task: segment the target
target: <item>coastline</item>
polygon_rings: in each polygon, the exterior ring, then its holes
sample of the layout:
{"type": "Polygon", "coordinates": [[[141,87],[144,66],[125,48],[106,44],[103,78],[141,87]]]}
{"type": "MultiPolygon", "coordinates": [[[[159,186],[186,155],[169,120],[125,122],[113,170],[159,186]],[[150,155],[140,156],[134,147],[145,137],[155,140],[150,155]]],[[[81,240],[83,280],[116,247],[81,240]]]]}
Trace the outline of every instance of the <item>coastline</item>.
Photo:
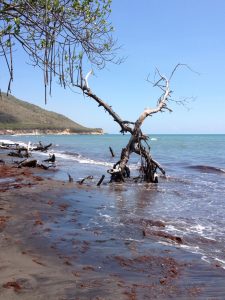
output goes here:
{"type": "Polygon", "coordinates": [[[208,297],[215,299],[223,299],[225,292],[224,284],[225,270],[221,268],[219,264],[209,264],[201,260],[199,255],[189,253],[173,244],[161,244],[156,236],[143,236],[140,227],[132,227],[137,233],[139,240],[127,238],[123,240],[118,236],[117,238],[101,224],[89,227],[87,225],[97,210],[102,210],[109,200],[114,201],[113,196],[106,187],[98,188],[91,186],[54,180],[51,179],[51,171],[38,171],[25,168],[18,169],[11,165],[0,165],[0,256],[1,262],[0,285],[0,298],[5,300],[14,299],[55,299],[61,300],[78,299],[168,299],[204,299],[208,297]]]}
{"type": "Polygon", "coordinates": [[[16,130],[2,129],[4,130],[0,130],[0,135],[26,135],[35,135],[33,136],[40,135],[103,135],[104,133],[105,132],[101,129],[94,131],[76,131],[68,129],[59,130],[49,129],[45,129],[21,130],[16,130]]]}

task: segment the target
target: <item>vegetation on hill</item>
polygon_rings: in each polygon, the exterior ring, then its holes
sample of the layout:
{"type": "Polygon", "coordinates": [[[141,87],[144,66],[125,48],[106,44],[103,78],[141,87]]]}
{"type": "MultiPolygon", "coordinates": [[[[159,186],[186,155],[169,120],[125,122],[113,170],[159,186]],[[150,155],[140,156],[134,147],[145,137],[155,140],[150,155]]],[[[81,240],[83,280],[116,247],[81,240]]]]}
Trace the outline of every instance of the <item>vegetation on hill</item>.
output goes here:
{"type": "Polygon", "coordinates": [[[48,111],[37,106],[24,101],[18,99],[10,95],[8,97],[5,93],[1,93],[0,100],[0,130],[55,130],[62,131],[66,129],[73,133],[88,133],[97,132],[101,133],[103,129],[97,128],[88,128],[81,125],[60,114],[54,112],[48,111]]]}

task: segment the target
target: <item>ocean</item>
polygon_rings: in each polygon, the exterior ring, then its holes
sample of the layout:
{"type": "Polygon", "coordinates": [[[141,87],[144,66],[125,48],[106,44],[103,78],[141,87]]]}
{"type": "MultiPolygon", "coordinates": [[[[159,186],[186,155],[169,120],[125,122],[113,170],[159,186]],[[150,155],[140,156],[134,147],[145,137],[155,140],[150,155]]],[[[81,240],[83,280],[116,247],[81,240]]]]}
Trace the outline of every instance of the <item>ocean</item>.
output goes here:
{"type": "MultiPolygon", "coordinates": [[[[136,183],[129,182],[124,184],[107,184],[110,178],[106,171],[119,159],[121,149],[125,146],[129,138],[129,135],[115,135],[107,134],[103,135],[72,135],[24,136],[0,136],[0,140],[8,140],[29,143],[36,143],[40,141],[44,144],[53,143],[50,153],[56,154],[56,168],[51,171],[51,178],[68,181],[68,173],[73,177],[74,181],[78,181],[87,176],[93,176],[93,180],[87,180],[86,184],[94,187],[102,175],[106,175],[105,179],[100,188],[108,200],[104,203],[99,199],[99,209],[90,212],[89,216],[83,225],[86,229],[98,226],[111,233],[112,237],[130,240],[134,240],[143,244],[143,237],[134,225],[137,220],[145,220],[162,221],[166,226],[160,230],[167,234],[180,237],[183,242],[179,244],[174,244],[162,238],[158,238],[157,242],[173,247],[180,247],[189,252],[198,254],[203,260],[209,263],[217,263],[225,269],[225,143],[225,135],[150,135],[149,142],[153,158],[159,162],[166,171],[166,178],[160,176],[158,184],[136,183]],[[112,158],[109,149],[110,145],[117,157],[112,158]]],[[[131,175],[137,176],[140,163],[140,158],[135,154],[130,160],[131,175]]],[[[49,153],[43,154],[33,154],[41,161],[47,157],[49,153]]],[[[66,224],[67,233],[70,225],[66,224]]]]}

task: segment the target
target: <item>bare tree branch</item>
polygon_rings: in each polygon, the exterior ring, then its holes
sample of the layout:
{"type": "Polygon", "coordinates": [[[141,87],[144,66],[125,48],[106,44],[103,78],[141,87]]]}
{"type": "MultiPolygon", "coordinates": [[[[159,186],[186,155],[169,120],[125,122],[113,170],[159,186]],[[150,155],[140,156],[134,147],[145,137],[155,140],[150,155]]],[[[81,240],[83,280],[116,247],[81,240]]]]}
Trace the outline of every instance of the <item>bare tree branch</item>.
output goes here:
{"type": "Polygon", "coordinates": [[[195,71],[186,64],[178,63],[173,70],[169,78],[169,80],[171,80],[174,74],[179,67],[185,67],[191,71],[192,72],[197,73],[195,74],[199,75],[201,74],[195,71]]]}
{"type": "Polygon", "coordinates": [[[123,133],[128,132],[132,133],[132,128],[126,124],[129,124],[133,122],[128,122],[121,119],[121,118],[112,108],[112,107],[105,102],[95,94],[94,94],[90,88],[88,82],[88,78],[93,74],[93,70],[89,71],[85,77],[83,77],[83,75],[82,66],[79,73],[79,80],[78,78],[77,83],[75,86],[81,89],[86,96],[93,99],[96,103],[97,102],[99,107],[101,107],[102,106],[112,117],[116,123],[118,123],[121,128],[121,132],[123,133]]]}

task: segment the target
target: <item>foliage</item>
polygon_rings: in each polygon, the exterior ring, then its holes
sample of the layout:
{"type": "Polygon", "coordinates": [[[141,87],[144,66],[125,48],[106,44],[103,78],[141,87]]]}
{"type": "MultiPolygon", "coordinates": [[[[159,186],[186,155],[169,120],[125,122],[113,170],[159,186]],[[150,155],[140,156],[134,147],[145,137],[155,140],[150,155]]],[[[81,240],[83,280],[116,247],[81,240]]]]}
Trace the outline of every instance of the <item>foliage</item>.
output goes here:
{"type": "Polygon", "coordinates": [[[21,130],[41,129],[44,130],[50,129],[51,130],[60,130],[69,129],[73,132],[77,133],[94,132],[101,132],[101,129],[97,128],[93,129],[85,127],[59,114],[45,110],[37,106],[24,101],[22,101],[10,95],[7,97],[5,93],[1,93],[0,102],[0,130],[4,129],[21,130]]]}
{"type": "Polygon", "coordinates": [[[51,94],[51,85],[53,77],[57,77],[62,86],[73,85],[82,61],[88,61],[94,66],[100,68],[104,67],[106,62],[115,60],[115,42],[112,37],[113,28],[108,20],[111,10],[111,0],[1,0],[0,5],[0,53],[8,67],[10,77],[8,91],[13,77],[13,53],[15,48],[20,46],[28,54],[34,66],[38,66],[43,70],[45,87],[49,86],[51,94]]]}

